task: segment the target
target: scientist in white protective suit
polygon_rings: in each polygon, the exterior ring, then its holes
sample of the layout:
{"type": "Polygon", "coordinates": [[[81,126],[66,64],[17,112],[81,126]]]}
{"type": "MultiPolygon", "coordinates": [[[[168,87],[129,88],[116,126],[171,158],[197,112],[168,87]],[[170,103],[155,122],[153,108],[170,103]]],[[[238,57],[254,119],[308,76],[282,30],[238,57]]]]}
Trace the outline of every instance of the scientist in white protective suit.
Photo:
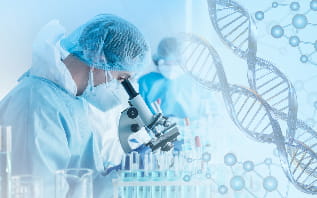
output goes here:
{"type": "Polygon", "coordinates": [[[116,16],[107,14],[102,14],[96,16],[66,37],[64,28],[59,25],[58,21],[51,21],[40,31],[33,45],[32,64],[30,69],[19,79],[19,83],[0,103],[0,125],[7,125],[12,126],[12,175],[32,175],[41,177],[44,181],[44,197],[49,198],[54,196],[54,175],[56,170],[70,168],[88,168],[94,170],[94,198],[112,197],[112,187],[111,180],[114,174],[113,167],[120,164],[122,150],[116,138],[105,129],[105,134],[95,133],[92,120],[95,115],[91,115],[89,106],[92,105],[98,109],[105,112],[110,110],[121,103],[122,94],[126,94],[120,85],[120,81],[143,70],[149,57],[149,47],[143,36],[137,28],[125,20],[116,16]]]}

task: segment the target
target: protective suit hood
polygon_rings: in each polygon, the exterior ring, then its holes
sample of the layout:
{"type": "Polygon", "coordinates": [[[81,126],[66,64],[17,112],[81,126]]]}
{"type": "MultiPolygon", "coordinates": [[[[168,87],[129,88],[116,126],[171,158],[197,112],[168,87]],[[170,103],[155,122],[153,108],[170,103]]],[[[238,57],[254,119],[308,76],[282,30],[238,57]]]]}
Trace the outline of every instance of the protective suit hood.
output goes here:
{"type": "Polygon", "coordinates": [[[71,94],[75,96],[77,92],[77,87],[69,71],[65,65],[61,60],[67,57],[69,53],[60,46],[60,41],[65,35],[65,28],[56,20],[52,20],[41,29],[36,38],[33,44],[32,49],[32,64],[30,69],[27,74],[44,78],[49,80],[53,82],[61,87],[71,94]]]}

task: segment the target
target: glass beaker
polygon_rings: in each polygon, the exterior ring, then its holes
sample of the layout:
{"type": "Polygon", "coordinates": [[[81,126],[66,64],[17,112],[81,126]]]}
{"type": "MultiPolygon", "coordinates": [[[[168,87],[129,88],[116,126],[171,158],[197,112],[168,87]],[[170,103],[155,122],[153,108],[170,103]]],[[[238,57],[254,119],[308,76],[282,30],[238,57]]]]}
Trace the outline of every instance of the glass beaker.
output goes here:
{"type": "Polygon", "coordinates": [[[55,198],[93,198],[93,182],[92,178],[93,170],[89,169],[73,168],[75,169],[64,169],[56,171],[55,180],[55,198]]]}
{"type": "Polygon", "coordinates": [[[11,167],[11,127],[8,127],[0,126],[0,197],[6,198],[10,198],[10,187],[11,167]]]}
{"type": "Polygon", "coordinates": [[[11,179],[12,189],[12,194],[11,192],[12,198],[43,198],[43,183],[41,178],[31,175],[21,175],[17,176],[13,176],[11,179]]]}

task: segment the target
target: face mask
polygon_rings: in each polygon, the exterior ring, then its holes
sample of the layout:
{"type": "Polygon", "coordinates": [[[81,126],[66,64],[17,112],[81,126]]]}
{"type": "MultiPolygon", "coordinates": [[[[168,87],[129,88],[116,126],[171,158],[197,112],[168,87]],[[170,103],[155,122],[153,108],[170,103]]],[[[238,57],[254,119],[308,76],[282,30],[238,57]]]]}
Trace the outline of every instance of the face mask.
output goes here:
{"type": "Polygon", "coordinates": [[[171,65],[173,64],[165,65],[167,64],[161,64],[163,65],[159,65],[158,68],[161,74],[166,78],[172,80],[177,78],[184,74],[184,72],[180,66],[176,64],[171,65]]]}
{"type": "Polygon", "coordinates": [[[120,89],[120,85],[118,81],[114,79],[109,71],[106,71],[106,82],[94,87],[93,73],[91,69],[90,71],[87,88],[85,90],[82,96],[84,98],[91,104],[102,111],[107,111],[121,104],[120,89]]]}

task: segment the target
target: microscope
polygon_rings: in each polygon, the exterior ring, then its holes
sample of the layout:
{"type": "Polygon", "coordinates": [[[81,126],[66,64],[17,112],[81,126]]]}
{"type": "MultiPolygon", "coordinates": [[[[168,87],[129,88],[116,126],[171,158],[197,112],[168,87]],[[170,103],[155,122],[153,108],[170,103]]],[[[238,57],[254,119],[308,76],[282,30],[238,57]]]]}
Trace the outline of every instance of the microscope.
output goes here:
{"type": "Polygon", "coordinates": [[[141,96],[137,93],[128,79],[124,79],[121,83],[125,90],[129,96],[129,107],[122,112],[120,117],[119,124],[119,131],[118,129],[119,140],[124,151],[128,153],[132,151],[132,149],[129,144],[129,136],[134,133],[138,132],[143,126],[147,132],[151,136],[151,140],[147,142],[143,142],[143,144],[149,147],[154,151],[160,148],[163,151],[169,151],[173,146],[173,142],[176,141],[177,137],[180,134],[175,122],[173,124],[168,118],[164,116],[160,113],[153,114],[150,110],[141,96]]]}

